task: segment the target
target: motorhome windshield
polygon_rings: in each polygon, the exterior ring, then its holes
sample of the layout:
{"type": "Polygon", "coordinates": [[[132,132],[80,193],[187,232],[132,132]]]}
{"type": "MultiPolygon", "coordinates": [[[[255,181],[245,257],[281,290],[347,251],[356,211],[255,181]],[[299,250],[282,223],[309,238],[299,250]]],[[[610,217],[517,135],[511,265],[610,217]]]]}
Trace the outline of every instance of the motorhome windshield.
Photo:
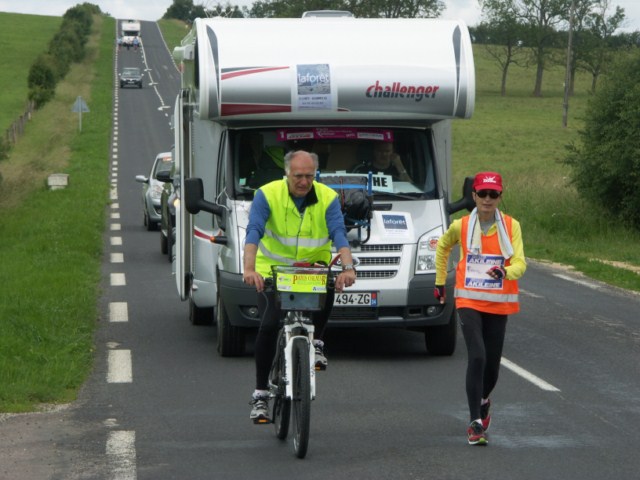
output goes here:
{"type": "Polygon", "coordinates": [[[233,131],[230,137],[230,153],[233,165],[235,194],[237,198],[247,198],[256,189],[270,181],[284,178],[284,153],[293,150],[305,150],[316,153],[319,158],[319,182],[328,177],[331,183],[354,176],[369,177],[374,196],[389,196],[402,200],[436,198],[437,194],[432,153],[431,136],[428,130],[391,128],[331,127],[314,127],[310,128],[269,128],[233,131]]]}

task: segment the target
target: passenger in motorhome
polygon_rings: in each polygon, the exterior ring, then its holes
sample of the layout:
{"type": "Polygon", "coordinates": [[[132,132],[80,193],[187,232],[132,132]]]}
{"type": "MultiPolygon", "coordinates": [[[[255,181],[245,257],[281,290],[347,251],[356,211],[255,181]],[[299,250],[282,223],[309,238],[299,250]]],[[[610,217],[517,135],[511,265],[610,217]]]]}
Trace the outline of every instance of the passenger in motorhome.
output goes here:
{"type": "Polygon", "coordinates": [[[251,154],[255,163],[255,167],[249,179],[248,184],[251,188],[257,188],[274,180],[280,179],[284,177],[284,148],[280,146],[263,146],[263,139],[260,133],[250,134],[249,139],[251,154]]]}
{"type": "Polygon", "coordinates": [[[470,423],[467,430],[468,444],[485,446],[488,442],[487,433],[491,420],[490,411],[490,395],[497,383],[508,316],[519,311],[517,280],[525,273],[526,267],[520,224],[513,218],[500,212],[498,208],[501,202],[503,189],[501,176],[494,172],[482,172],[475,175],[472,194],[476,206],[471,214],[454,221],[437,243],[436,260],[436,275],[434,295],[443,305],[446,300],[445,286],[448,259],[452,249],[457,243],[461,247],[460,260],[456,269],[456,284],[454,296],[468,355],[466,375],[466,391],[470,416],[470,423]]]}
{"type": "Polygon", "coordinates": [[[271,275],[271,265],[290,265],[295,262],[328,263],[332,260],[331,243],[341,256],[342,271],[335,280],[335,291],[328,291],[324,309],[313,314],[315,333],[314,341],[316,368],[326,370],[327,360],[324,354],[323,332],[333,305],[334,293],[355,284],[356,276],[338,196],[334,190],[314,180],[318,165],[318,158],[316,154],[300,150],[288,153],[284,158],[286,179],[271,182],[257,190],[250,210],[244,249],[244,265],[243,282],[256,288],[258,295],[258,306],[261,322],[255,342],[256,387],[252,396],[250,417],[256,424],[269,419],[269,408],[268,375],[276,350],[276,342],[281,314],[276,305],[274,292],[264,292],[264,278],[271,275]]]}
{"type": "Polygon", "coordinates": [[[411,182],[411,179],[400,157],[394,150],[393,142],[375,142],[373,148],[372,157],[363,163],[356,166],[352,171],[354,173],[366,173],[370,171],[374,173],[382,173],[386,175],[391,175],[396,180],[411,182]]]}

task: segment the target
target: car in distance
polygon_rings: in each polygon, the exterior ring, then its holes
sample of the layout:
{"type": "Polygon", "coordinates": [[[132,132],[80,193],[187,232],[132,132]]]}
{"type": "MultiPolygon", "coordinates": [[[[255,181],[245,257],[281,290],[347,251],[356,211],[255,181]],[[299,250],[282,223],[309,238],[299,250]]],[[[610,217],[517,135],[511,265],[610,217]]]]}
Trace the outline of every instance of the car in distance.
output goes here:
{"type": "Polygon", "coordinates": [[[132,86],[142,88],[142,74],[139,68],[135,67],[125,67],[120,75],[120,88],[124,88],[126,86],[132,86]]]}
{"type": "Polygon", "coordinates": [[[147,230],[151,231],[156,229],[161,220],[160,204],[163,187],[163,182],[157,178],[160,172],[170,172],[173,166],[173,157],[171,152],[162,152],[157,155],[153,163],[149,176],[139,175],[135,177],[136,181],[142,184],[143,223],[147,230]]]}

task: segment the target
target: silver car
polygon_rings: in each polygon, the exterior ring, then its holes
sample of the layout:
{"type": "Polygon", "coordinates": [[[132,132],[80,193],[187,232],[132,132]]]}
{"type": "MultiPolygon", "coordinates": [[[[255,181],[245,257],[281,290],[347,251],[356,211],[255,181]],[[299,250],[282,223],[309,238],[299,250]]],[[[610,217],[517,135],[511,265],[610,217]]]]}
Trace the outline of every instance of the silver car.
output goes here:
{"type": "Polygon", "coordinates": [[[143,222],[148,231],[156,230],[161,220],[161,197],[163,189],[163,183],[157,179],[158,173],[163,171],[170,172],[173,165],[173,158],[171,152],[162,152],[157,155],[153,163],[149,177],[142,175],[135,176],[136,181],[142,183],[143,222]]]}

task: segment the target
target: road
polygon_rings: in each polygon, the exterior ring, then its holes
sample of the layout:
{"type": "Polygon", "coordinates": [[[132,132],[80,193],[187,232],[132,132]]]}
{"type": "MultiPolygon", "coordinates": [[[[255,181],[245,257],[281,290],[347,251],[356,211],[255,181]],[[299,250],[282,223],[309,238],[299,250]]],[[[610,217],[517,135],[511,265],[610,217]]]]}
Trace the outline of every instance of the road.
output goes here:
{"type": "Polygon", "coordinates": [[[522,312],[509,320],[501,378],[493,395],[493,419],[489,448],[471,447],[466,442],[467,411],[464,384],[466,356],[461,336],[453,357],[431,357],[425,354],[423,337],[418,333],[392,330],[331,329],[326,337],[330,367],[318,377],[318,397],[313,404],[310,449],[305,460],[295,459],[290,444],[277,441],[271,426],[254,426],[248,419],[254,374],[251,335],[247,340],[247,354],[239,358],[221,358],[216,354],[216,328],[190,326],[187,304],[178,301],[169,263],[159,250],[159,232],[148,232],[143,228],[140,189],[134,175],[147,172],[156,153],[171,149],[170,109],[180,80],[154,24],[146,21],[143,25],[144,52],[122,51],[118,57],[118,68],[141,64],[149,69],[144,88],[120,90],[115,110],[113,174],[114,202],[105,235],[104,283],[94,372],[75,404],[48,414],[17,416],[3,420],[0,451],[9,443],[13,448],[0,467],[0,478],[15,479],[279,479],[285,477],[303,479],[540,479],[591,480],[637,478],[640,462],[635,451],[636,426],[640,424],[640,297],[586,279],[567,270],[533,262],[521,282],[522,312]],[[7,441],[6,432],[12,432],[17,440],[7,441]]]}

